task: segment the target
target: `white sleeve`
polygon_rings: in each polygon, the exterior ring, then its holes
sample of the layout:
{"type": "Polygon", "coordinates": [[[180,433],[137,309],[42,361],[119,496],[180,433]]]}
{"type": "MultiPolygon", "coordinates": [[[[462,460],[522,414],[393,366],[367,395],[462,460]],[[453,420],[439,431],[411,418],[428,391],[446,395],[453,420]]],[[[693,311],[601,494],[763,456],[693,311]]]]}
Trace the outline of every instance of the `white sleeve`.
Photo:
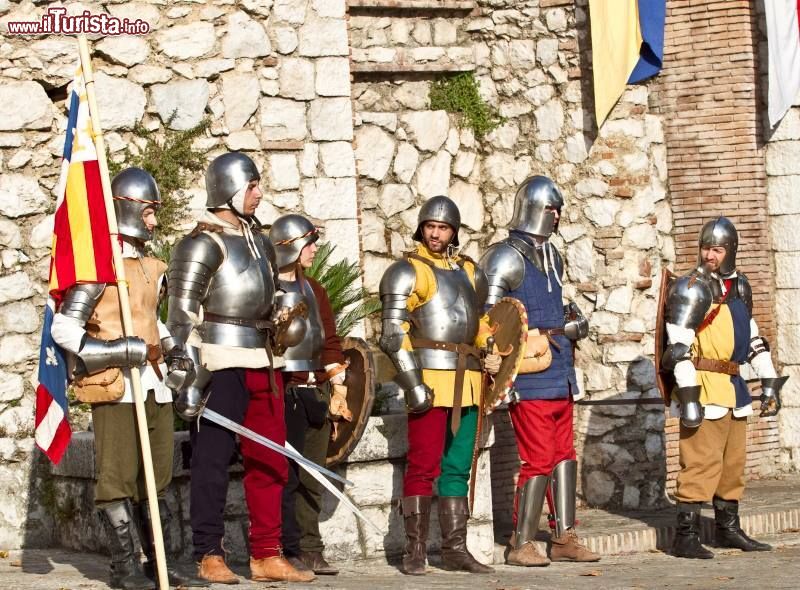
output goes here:
{"type": "Polygon", "coordinates": [[[51,334],[55,342],[64,349],[75,354],[79,352],[83,338],[86,333],[85,329],[76,319],[57,313],[54,317],[51,326],[51,334]]]}
{"type": "MultiPolygon", "coordinates": [[[[774,367],[770,353],[766,351],[758,354],[749,362],[759,378],[773,378],[777,377],[777,373],[774,367]]],[[[751,339],[759,336],[759,330],[757,324],[754,319],[751,318],[750,325],[751,335],[751,339]]]]}
{"type": "MultiPolygon", "coordinates": [[[[676,381],[678,387],[689,387],[697,385],[696,370],[694,366],[690,360],[684,360],[677,363],[673,371],[676,381]]],[[[675,344],[679,343],[691,347],[695,338],[695,330],[688,328],[684,328],[670,323],[666,323],[668,344],[675,344]]]]}

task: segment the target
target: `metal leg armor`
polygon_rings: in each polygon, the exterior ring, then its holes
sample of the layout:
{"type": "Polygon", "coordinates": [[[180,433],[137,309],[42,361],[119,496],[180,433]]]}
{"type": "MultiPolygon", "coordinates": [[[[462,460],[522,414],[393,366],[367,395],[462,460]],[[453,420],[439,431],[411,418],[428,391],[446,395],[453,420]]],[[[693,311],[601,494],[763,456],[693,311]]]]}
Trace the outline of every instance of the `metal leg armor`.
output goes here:
{"type": "Polygon", "coordinates": [[[550,487],[554,506],[555,518],[555,533],[551,538],[550,557],[552,561],[593,562],[600,560],[599,555],[591,551],[582,544],[575,529],[575,516],[577,473],[577,460],[565,460],[557,464],[552,473],[550,487]]]}
{"type": "Polygon", "coordinates": [[[542,512],[544,499],[550,478],[543,475],[539,475],[530,478],[518,492],[517,524],[515,530],[515,537],[514,548],[519,549],[526,543],[534,540],[537,533],[542,512]]]}
{"type": "Polygon", "coordinates": [[[574,528],[575,522],[576,488],[577,482],[577,460],[564,460],[555,467],[552,473],[550,485],[555,510],[556,536],[561,536],[570,528],[574,528]]]}

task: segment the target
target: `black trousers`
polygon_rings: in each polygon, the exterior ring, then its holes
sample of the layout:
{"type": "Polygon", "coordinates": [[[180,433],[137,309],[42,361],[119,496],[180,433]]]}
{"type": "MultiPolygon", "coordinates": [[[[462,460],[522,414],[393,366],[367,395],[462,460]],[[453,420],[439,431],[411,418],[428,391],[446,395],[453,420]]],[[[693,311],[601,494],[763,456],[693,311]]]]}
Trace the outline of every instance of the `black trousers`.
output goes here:
{"type": "MultiPolygon", "coordinates": [[[[293,461],[289,461],[289,478],[282,495],[282,522],[281,543],[286,554],[290,556],[297,556],[301,551],[315,551],[322,552],[324,548],[319,530],[319,515],[321,510],[322,486],[293,461]]],[[[290,386],[286,388],[284,413],[287,433],[287,441],[306,457],[317,464],[324,465],[330,433],[330,423],[326,416],[329,399],[329,391],[327,385],[322,387],[300,387],[290,386]]]]}

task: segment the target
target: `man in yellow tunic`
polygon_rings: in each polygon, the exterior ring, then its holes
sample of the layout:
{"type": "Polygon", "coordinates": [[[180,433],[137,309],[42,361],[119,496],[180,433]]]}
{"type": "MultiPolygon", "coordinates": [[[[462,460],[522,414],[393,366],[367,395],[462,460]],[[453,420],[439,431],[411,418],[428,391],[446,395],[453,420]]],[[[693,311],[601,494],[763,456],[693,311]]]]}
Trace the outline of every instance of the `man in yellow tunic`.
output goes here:
{"type": "Polygon", "coordinates": [[[750,393],[740,373],[740,366],[748,362],[762,381],[761,416],[775,415],[780,408],[779,392],[787,377],[777,378],[766,340],[760,336],[752,312],[752,291],[746,277],[736,271],[738,235],[734,226],[726,217],[720,217],[706,223],[700,232],[698,270],[673,282],[667,295],[666,314],[667,348],[662,359],[662,366],[673,371],[677,385],[673,395],[673,409],[680,412],[680,471],[677,482],[677,527],[673,553],[679,557],[708,559],[714,555],[699,542],[700,510],[704,502],[712,502],[715,510],[715,542],[717,546],[735,548],[745,551],[767,551],[772,547],[748,537],[741,528],[738,513],[738,504],[744,489],[747,417],[753,413],[750,393]]]}
{"type": "MultiPolygon", "coordinates": [[[[380,292],[383,307],[380,346],[392,360],[398,372],[395,380],[404,391],[408,413],[408,451],[402,506],[407,539],[403,561],[403,572],[412,575],[425,575],[426,544],[434,480],[438,477],[438,508],[442,537],[442,561],[444,569],[468,571],[474,573],[491,573],[493,569],[478,562],[468,551],[466,545],[466,525],[469,515],[467,492],[482,384],[481,351],[490,335],[488,318],[479,316],[487,293],[485,276],[473,260],[457,254],[460,213],[454,201],[438,195],[426,202],[420,210],[417,229],[413,237],[419,244],[416,250],[388,268],[381,281],[380,292]]],[[[486,355],[486,371],[496,371],[500,360],[496,355],[486,355]]]]}

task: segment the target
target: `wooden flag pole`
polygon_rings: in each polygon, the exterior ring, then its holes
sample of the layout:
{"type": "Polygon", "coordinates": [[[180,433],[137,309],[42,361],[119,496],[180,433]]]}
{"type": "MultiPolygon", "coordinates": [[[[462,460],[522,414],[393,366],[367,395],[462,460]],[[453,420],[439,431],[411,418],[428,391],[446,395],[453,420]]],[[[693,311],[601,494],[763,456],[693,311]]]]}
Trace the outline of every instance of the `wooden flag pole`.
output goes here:
{"type": "MultiPolygon", "coordinates": [[[[128,284],[125,278],[124,266],[120,244],[116,238],[118,229],[113,202],[104,140],[98,114],[89,46],[85,36],[81,34],[78,38],[81,66],[86,88],[98,162],[111,239],[111,244],[117,280],[124,335],[133,335],[133,325],[129,297],[128,284]]],[[[163,536],[159,511],[150,443],[139,368],[133,366],[130,371],[139,437],[140,441],[156,559],[159,590],[169,590],[163,536]]]]}

